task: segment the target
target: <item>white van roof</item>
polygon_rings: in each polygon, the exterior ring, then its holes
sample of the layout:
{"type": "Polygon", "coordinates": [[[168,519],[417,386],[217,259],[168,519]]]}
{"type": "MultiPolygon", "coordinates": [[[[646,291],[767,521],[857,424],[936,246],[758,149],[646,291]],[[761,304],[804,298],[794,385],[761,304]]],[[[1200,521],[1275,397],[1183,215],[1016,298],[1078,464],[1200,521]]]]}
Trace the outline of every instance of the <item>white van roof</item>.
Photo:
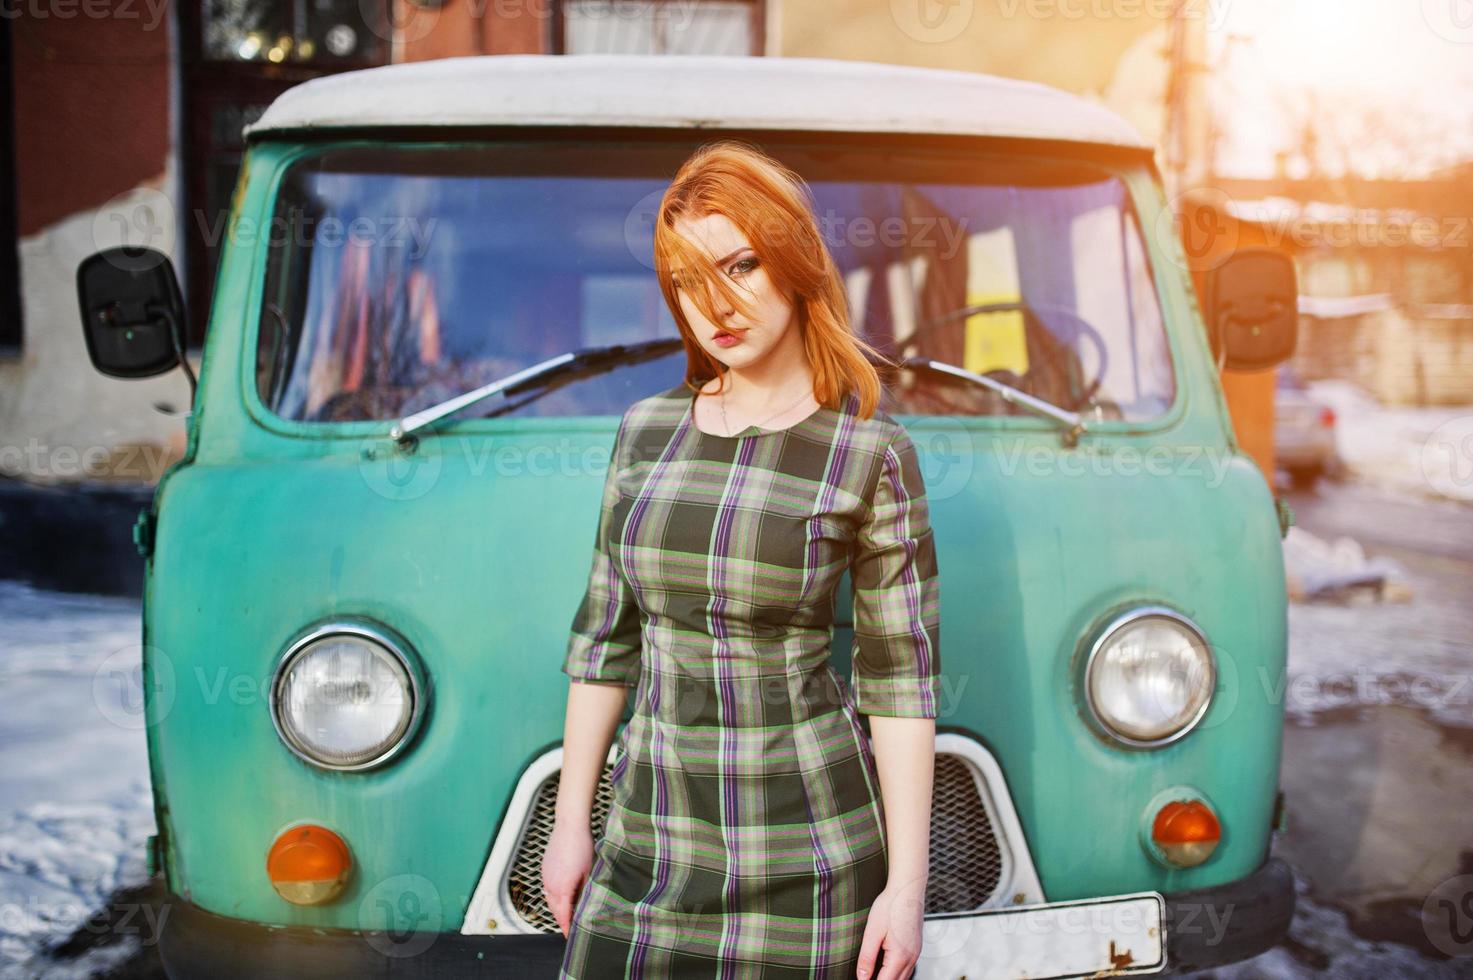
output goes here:
{"type": "Polygon", "coordinates": [[[248,137],[270,131],[326,127],[516,125],[600,125],[717,129],[737,128],[850,132],[952,134],[1042,138],[1151,148],[1129,122],[1105,107],[1044,84],[970,72],[821,58],[741,56],[584,54],[580,55],[482,55],[403,63],[318,77],[284,91],[244,132],[248,137]]]}

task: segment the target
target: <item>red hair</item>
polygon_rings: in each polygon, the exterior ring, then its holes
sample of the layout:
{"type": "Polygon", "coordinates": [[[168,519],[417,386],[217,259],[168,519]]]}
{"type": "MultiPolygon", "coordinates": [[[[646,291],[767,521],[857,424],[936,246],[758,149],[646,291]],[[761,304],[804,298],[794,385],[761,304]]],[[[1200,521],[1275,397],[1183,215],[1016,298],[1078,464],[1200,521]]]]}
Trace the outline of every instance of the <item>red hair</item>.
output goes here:
{"type": "Polygon", "coordinates": [[[729,219],[746,237],[775,286],[793,302],[795,321],[813,377],[815,398],[823,407],[838,408],[846,392],[858,394],[860,417],[869,418],[877,407],[881,391],[879,374],[866,353],[886,364],[892,363],[852,331],[841,275],[818,229],[809,188],[799,175],[751,144],[729,138],[701,145],[680,167],[660,203],[655,222],[654,261],[660,288],[679,328],[687,354],[686,385],[696,391],[706,380],[723,375],[724,367],[701,347],[682,311],[674,283],[675,269],[699,310],[713,323],[720,322],[711,292],[713,288],[742,315],[750,315],[753,307],[727,282],[709,255],[675,231],[675,222],[720,213],[729,219]],[[690,287],[704,282],[706,289],[690,287]]]}

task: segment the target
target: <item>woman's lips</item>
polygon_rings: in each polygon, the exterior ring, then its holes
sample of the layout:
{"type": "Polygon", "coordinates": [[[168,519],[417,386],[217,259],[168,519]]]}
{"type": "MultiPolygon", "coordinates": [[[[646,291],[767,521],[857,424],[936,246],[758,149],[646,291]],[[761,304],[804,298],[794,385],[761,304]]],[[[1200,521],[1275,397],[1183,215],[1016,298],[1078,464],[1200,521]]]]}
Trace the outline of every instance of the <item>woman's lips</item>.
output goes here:
{"type": "Polygon", "coordinates": [[[741,342],[741,335],[723,331],[718,333],[713,336],[713,342],[719,346],[724,347],[729,347],[741,342]]]}

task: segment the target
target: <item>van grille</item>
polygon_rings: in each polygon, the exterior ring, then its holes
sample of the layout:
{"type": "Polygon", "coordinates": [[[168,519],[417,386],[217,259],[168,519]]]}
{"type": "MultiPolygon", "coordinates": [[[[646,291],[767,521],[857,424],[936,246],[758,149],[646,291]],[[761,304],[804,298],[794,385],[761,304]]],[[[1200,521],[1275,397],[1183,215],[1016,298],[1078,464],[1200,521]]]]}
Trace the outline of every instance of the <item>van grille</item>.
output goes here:
{"type": "MultiPolygon", "coordinates": [[[[937,753],[932,806],[930,868],[925,914],[970,911],[985,907],[992,899],[1002,876],[1001,850],[979,790],[980,776],[969,761],[951,753],[937,753]]],[[[527,924],[543,932],[558,933],[558,927],[546,904],[541,885],[541,864],[553,826],[559,774],[553,771],[539,787],[508,875],[508,892],[516,910],[527,924]]],[[[613,795],[609,779],[613,764],[606,764],[595,795],[591,824],[595,839],[602,833],[613,795]]]]}
{"type": "MultiPolygon", "coordinates": [[[[530,815],[518,845],[508,878],[508,893],[517,912],[528,924],[544,932],[561,933],[546,903],[541,881],[541,865],[553,827],[560,772],[555,770],[539,786],[530,815]]],[[[605,765],[595,793],[590,827],[595,839],[601,836],[612,799],[611,774],[613,763],[605,765]]]]}
{"type": "Polygon", "coordinates": [[[970,762],[955,754],[937,753],[936,758],[931,822],[930,865],[925,913],[972,911],[986,906],[998,888],[1002,873],[1001,848],[978,788],[981,777],[970,762]]]}

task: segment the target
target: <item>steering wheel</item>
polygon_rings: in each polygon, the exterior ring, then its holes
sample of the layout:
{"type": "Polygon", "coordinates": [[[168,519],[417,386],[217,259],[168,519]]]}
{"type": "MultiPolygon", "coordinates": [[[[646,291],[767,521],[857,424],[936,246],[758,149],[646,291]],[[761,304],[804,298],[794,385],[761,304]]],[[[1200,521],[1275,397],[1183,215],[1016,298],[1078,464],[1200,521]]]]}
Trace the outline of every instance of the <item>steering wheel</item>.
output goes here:
{"type": "MultiPolygon", "coordinates": [[[[979,314],[1016,311],[1023,315],[1025,323],[1025,337],[1054,337],[1037,311],[1048,311],[1050,317],[1065,321],[1073,330],[1075,335],[1087,338],[1098,354],[1099,362],[1095,377],[1082,393],[1059,407],[1075,411],[1089,403],[1102,384],[1108,362],[1107,344],[1098,330],[1071,311],[1062,307],[1041,305],[1036,308],[1020,300],[970,305],[950,311],[921,324],[900,346],[908,348],[944,325],[979,314]]],[[[1044,352],[1043,360],[1065,390],[1071,388],[1074,381],[1059,355],[1064,346],[1046,347],[1037,343],[1029,345],[1030,356],[1035,350],[1044,352]]],[[[985,375],[1002,374],[1010,377],[997,379],[1027,392],[1029,387],[1025,380],[1007,368],[994,368],[981,373],[985,375]]]]}

